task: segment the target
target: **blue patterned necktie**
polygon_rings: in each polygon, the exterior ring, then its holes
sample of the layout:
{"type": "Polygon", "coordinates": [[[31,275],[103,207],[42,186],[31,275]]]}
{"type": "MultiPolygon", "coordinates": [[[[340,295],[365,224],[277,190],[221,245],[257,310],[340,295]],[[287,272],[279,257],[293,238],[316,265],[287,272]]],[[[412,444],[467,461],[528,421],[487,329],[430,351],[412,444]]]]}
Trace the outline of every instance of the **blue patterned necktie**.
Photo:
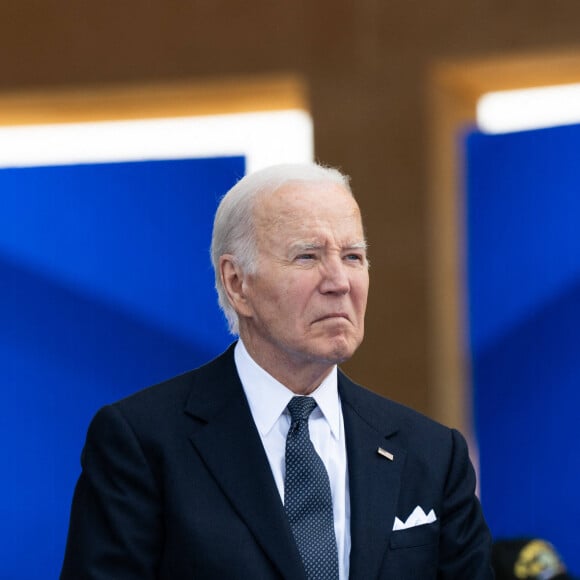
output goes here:
{"type": "Polygon", "coordinates": [[[316,406],[316,402],[312,397],[295,396],[287,406],[291,416],[291,423],[286,442],[286,467],[284,501],[285,510],[309,580],[338,580],[338,557],[329,478],[323,462],[315,450],[310,438],[308,424],[309,415],[316,406]]]}

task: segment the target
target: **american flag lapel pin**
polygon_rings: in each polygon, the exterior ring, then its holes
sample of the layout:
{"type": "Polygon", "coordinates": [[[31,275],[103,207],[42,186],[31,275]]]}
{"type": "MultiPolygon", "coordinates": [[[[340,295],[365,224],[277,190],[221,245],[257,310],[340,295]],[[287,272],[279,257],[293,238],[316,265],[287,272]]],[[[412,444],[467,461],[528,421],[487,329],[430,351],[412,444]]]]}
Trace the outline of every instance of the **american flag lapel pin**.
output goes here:
{"type": "Polygon", "coordinates": [[[380,447],[377,449],[377,453],[382,456],[386,458],[391,461],[395,460],[394,459],[394,455],[391,453],[385,450],[381,447],[380,447]]]}

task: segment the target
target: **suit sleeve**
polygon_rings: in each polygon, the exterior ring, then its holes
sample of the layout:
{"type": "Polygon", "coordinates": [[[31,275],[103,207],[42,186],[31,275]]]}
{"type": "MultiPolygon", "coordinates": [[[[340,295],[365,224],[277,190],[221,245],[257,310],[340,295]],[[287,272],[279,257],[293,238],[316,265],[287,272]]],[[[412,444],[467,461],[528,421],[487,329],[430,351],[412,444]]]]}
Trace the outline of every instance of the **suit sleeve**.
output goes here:
{"type": "Polygon", "coordinates": [[[82,471],[74,493],[66,551],[60,580],[108,580],[115,578],[126,580],[148,580],[156,577],[162,542],[162,518],[159,497],[159,488],[137,437],[119,409],[114,406],[107,406],[97,413],[89,428],[81,459],[82,471]]]}
{"type": "Polygon", "coordinates": [[[472,580],[491,580],[495,577],[491,567],[491,536],[483,515],[480,504],[475,494],[475,473],[469,458],[466,442],[459,432],[451,430],[453,448],[451,462],[446,481],[441,522],[440,563],[439,580],[456,580],[460,578],[468,578],[472,580]]]}

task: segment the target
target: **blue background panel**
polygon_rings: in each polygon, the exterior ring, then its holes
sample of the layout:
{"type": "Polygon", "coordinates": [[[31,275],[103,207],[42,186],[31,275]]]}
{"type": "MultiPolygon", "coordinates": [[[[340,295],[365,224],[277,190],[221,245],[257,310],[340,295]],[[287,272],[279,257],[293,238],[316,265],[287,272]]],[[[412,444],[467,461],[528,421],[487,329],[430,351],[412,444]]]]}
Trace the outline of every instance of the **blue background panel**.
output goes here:
{"type": "Polygon", "coordinates": [[[0,372],[4,397],[0,410],[0,444],[4,468],[0,484],[0,578],[24,580],[57,578],[62,560],[73,488],[80,471],[79,458],[89,421],[99,407],[163,379],[199,365],[223,350],[231,340],[216,300],[209,251],[213,214],[222,195],[245,173],[244,157],[45,167],[0,170],[0,372]]]}
{"type": "Polygon", "coordinates": [[[494,136],[473,132],[466,136],[469,330],[476,425],[480,450],[481,486],[482,502],[494,537],[540,536],[554,543],[573,573],[580,574],[577,523],[580,519],[580,507],[577,497],[580,486],[580,456],[576,447],[580,437],[580,271],[580,125],[494,136]]]}

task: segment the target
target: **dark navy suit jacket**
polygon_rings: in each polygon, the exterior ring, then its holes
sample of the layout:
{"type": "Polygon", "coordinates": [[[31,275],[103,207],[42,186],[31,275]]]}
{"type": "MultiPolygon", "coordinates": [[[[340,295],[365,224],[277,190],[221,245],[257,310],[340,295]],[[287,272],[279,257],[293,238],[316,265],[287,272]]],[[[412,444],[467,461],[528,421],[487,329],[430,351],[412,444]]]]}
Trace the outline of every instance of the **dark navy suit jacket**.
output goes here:
{"type": "MultiPolygon", "coordinates": [[[[100,410],[91,424],[82,456],[82,471],[74,495],[67,546],[61,580],[197,579],[242,580],[304,579],[304,572],[262,444],[235,368],[232,348],[205,366],[148,389],[100,410]]],[[[463,436],[409,409],[363,389],[339,372],[339,390],[345,424],[351,505],[351,533],[350,578],[357,580],[385,579],[394,580],[486,580],[494,577],[490,567],[490,536],[474,492],[475,478],[463,436]],[[436,514],[436,522],[393,532],[395,516],[404,521],[417,505],[436,514]],[[394,455],[392,461],[378,453],[379,446],[394,455]]]]}

